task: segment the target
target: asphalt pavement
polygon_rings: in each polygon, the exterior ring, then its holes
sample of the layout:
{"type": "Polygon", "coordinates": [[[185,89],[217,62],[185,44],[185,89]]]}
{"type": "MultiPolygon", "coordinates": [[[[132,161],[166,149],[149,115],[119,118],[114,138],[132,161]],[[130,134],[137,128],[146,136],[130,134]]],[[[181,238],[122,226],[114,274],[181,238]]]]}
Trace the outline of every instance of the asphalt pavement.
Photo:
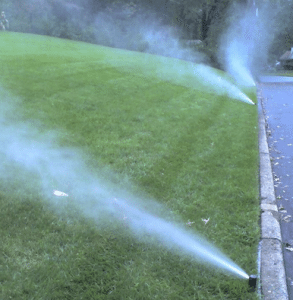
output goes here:
{"type": "Polygon", "coordinates": [[[258,90],[259,110],[259,118],[260,164],[261,218],[261,229],[262,233],[261,246],[261,289],[265,300],[273,300],[288,299],[293,300],[293,77],[285,77],[263,76],[259,78],[258,90]]]}

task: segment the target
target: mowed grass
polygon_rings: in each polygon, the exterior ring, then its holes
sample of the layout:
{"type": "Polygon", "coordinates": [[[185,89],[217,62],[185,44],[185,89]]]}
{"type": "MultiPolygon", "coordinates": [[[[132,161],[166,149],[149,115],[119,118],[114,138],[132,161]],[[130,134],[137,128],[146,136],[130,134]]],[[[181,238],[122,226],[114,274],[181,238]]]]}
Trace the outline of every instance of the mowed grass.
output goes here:
{"type": "MultiPolygon", "coordinates": [[[[137,195],[146,195],[165,205],[170,217],[185,223],[192,222],[188,230],[203,235],[249,273],[257,273],[257,249],[259,238],[257,111],[256,107],[214,93],[189,74],[182,72],[190,63],[165,58],[47,37],[13,33],[0,33],[1,87],[10,93],[11,98],[2,95],[2,102],[14,102],[13,98],[22,100],[17,104],[15,123],[28,122],[43,135],[52,130],[57,133],[56,145],[81,149],[92,173],[114,181],[116,185],[124,186],[137,195]],[[206,225],[202,219],[209,219],[206,225]]],[[[0,181],[0,299],[210,299],[257,299],[256,295],[249,292],[247,281],[222,274],[214,269],[198,263],[186,255],[168,251],[162,244],[153,245],[132,236],[131,232],[117,221],[108,222],[101,226],[80,214],[72,212],[69,218],[51,208],[38,186],[38,177],[14,163],[7,161],[0,181]]],[[[249,97],[256,102],[255,91],[250,89],[249,97]]],[[[219,76],[227,76],[219,71],[219,76]]]]}
{"type": "Polygon", "coordinates": [[[288,70],[283,69],[274,71],[266,72],[261,75],[267,76],[265,75],[270,76],[280,76],[291,77],[293,76],[293,72],[292,70],[288,70]]]}

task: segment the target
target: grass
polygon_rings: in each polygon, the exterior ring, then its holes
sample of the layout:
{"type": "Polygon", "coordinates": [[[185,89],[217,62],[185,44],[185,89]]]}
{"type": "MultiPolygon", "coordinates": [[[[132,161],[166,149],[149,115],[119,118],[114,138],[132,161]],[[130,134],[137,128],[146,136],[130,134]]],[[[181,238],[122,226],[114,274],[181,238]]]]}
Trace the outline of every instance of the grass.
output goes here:
{"type": "MultiPolygon", "coordinates": [[[[81,149],[86,164],[91,172],[128,189],[136,195],[155,199],[167,208],[167,218],[192,223],[189,231],[202,234],[249,273],[256,273],[257,250],[259,235],[257,108],[229,98],[224,94],[218,95],[189,73],[191,63],[165,58],[47,37],[13,33],[0,33],[1,86],[11,94],[1,97],[3,103],[16,101],[17,106],[10,117],[14,124],[28,123],[39,130],[41,139],[51,131],[56,133],[54,144],[63,149],[67,147],[81,149]],[[210,219],[206,225],[202,218],[210,219]]],[[[36,174],[7,159],[2,155],[2,174],[0,184],[0,232],[2,239],[0,247],[0,299],[206,299],[257,299],[256,295],[249,293],[246,281],[224,275],[215,269],[199,264],[185,255],[169,251],[159,243],[151,244],[140,238],[134,238],[126,227],[113,220],[102,226],[71,209],[60,213],[50,205],[39,186],[39,179],[36,174]]],[[[255,91],[249,90],[249,96],[256,102],[255,91]]],[[[223,78],[228,75],[215,70],[223,78]]]]}
{"type": "Polygon", "coordinates": [[[278,70],[269,72],[265,72],[264,75],[279,76],[286,76],[290,77],[293,76],[293,74],[292,70],[286,70],[282,69],[284,70],[278,70]]]}

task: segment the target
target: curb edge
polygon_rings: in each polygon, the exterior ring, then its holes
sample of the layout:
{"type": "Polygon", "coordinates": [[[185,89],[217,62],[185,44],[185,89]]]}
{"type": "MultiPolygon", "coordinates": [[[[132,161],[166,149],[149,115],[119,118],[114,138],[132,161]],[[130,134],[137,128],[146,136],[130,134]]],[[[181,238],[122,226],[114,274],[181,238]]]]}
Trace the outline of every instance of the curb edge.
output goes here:
{"type": "Polygon", "coordinates": [[[283,255],[281,230],[278,209],[275,196],[274,183],[266,132],[266,123],[264,115],[263,99],[260,87],[257,87],[258,109],[259,113],[258,117],[259,125],[259,134],[258,138],[259,142],[259,174],[260,186],[261,228],[260,255],[260,282],[262,295],[265,300],[289,300],[283,255]]]}

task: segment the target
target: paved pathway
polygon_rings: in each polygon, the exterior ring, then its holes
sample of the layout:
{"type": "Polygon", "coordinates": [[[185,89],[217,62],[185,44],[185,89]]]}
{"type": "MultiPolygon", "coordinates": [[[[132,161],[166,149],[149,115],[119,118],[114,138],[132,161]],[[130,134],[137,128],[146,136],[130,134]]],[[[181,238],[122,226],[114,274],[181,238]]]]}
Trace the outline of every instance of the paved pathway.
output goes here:
{"type": "Polygon", "coordinates": [[[293,77],[287,78],[280,80],[280,76],[276,81],[273,76],[268,78],[263,77],[259,86],[261,92],[262,108],[266,119],[267,129],[267,139],[271,161],[273,176],[276,203],[278,207],[278,218],[281,229],[281,242],[283,253],[285,267],[287,288],[290,300],[293,300],[293,77]]]}

